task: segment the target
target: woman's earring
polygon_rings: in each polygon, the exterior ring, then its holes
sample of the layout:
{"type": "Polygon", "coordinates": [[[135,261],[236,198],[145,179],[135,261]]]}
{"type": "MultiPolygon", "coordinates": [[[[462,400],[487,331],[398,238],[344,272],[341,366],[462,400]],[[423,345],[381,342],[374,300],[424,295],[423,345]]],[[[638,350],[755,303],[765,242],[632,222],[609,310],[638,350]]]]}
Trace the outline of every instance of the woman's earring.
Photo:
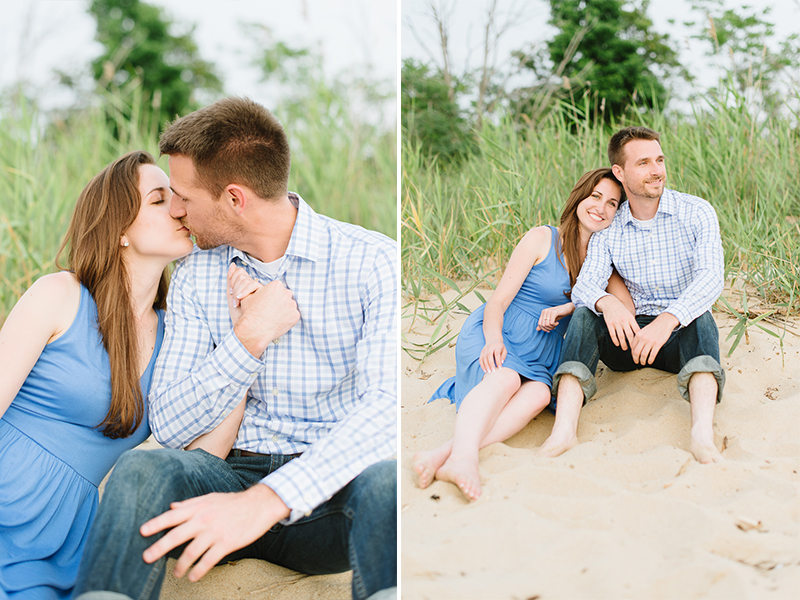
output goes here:
{"type": "Polygon", "coordinates": [[[129,246],[129,242],[128,241],[124,241],[123,243],[122,241],[122,245],[123,247],[127,247],[129,246]]]}

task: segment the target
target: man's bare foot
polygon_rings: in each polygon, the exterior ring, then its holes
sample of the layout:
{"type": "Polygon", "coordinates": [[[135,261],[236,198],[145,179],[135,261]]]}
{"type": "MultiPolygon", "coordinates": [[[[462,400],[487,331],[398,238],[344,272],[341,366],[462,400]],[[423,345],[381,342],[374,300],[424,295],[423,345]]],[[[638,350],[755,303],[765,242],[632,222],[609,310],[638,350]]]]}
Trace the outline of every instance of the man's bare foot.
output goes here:
{"type": "Polygon", "coordinates": [[[691,451],[697,461],[703,464],[707,464],[715,462],[722,462],[725,460],[712,442],[702,441],[693,437],[692,438],[690,448],[691,451]]]}
{"type": "Polygon", "coordinates": [[[578,444],[578,438],[573,434],[561,434],[554,432],[551,435],[537,451],[537,456],[548,457],[556,457],[560,455],[574,447],[578,444]]]}
{"type": "Polygon", "coordinates": [[[413,467],[414,471],[417,475],[417,484],[419,488],[424,489],[431,484],[435,477],[436,473],[449,457],[452,445],[448,443],[432,450],[418,452],[413,455],[413,467]]]}
{"type": "Polygon", "coordinates": [[[478,469],[478,465],[476,460],[448,458],[442,467],[438,469],[435,476],[437,480],[447,481],[456,485],[467,498],[469,500],[477,500],[481,494],[481,490],[480,475],[478,469]]]}

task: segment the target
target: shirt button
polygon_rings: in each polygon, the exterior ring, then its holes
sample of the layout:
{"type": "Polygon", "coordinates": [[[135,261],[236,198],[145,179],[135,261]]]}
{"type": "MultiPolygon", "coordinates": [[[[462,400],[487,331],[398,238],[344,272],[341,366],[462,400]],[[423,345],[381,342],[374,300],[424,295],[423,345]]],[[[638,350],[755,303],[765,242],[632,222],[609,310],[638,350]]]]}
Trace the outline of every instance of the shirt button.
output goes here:
{"type": "Polygon", "coordinates": [[[279,343],[280,337],[275,339],[274,338],[273,342],[276,346],[279,343]]]}
{"type": "Polygon", "coordinates": [[[250,375],[255,377],[256,376],[258,375],[258,372],[251,372],[251,374],[250,375]]]}
{"type": "Polygon", "coordinates": [[[272,436],[271,441],[278,441],[278,435],[276,434],[272,436]]]}
{"type": "Polygon", "coordinates": [[[304,513],[305,518],[306,517],[310,517],[312,513],[312,511],[310,510],[304,513]]]}
{"type": "Polygon", "coordinates": [[[273,396],[278,396],[279,392],[278,388],[273,388],[271,393],[272,393],[273,396]]]}

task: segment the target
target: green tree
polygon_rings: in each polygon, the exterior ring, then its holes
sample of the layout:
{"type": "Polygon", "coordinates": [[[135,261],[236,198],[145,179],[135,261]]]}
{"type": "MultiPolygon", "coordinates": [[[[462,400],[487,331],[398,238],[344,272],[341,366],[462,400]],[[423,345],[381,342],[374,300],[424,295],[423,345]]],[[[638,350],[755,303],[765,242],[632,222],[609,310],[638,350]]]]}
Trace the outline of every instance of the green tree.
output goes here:
{"type": "Polygon", "coordinates": [[[702,14],[704,18],[699,22],[691,21],[683,23],[688,27],[694,28],[696,32],[693,38],[706,43],[706,55],[714,58],[724,70],[720,76],[720,85],[711,89],[718,90],[725,87],[726,79],[740,94],[745,94],[750,90],[757,90],[766,112],[774,117],[785,107],[787,92],[793,88],[796,97],[800,62],[800,36],[793,34],[781,41],[775,40],[774,24],[769,21],[770,7],[758,10],[745,4],[737,10],[725,8],[721,0],[690,0],[693,10],[702,14]]]}
{"type": "Polygon", "coordinates": [[[632,104],[645,107],[662,106],[667,98],[667,81],[675,75],[688,76],[678,61],[676,52],[669,44],[669,36],[654,32],[652,22],[647,16],[648,0],[625,2],[621,0],[550,0],[551,14],[549,24],[558,29],[558,33],[547,44],[547,51],[536,54],[514,53],[524,67],[532,70],[537,83],[524,93],[517,92],[519,111],[530,112],[544,94],[565,98],[575,104],[586,94],[590,95],[597,108],[607,121],[622,114],[632,104]]]}
{"type": "Polygon", "coordinates": [[[459,94],[464,93],[466,85],[454,78],[449,86],[440,72],[432,72],[428,66],[412,59],[404,59],[401,74],[401,108],[404,137],[419,143],[424,153],[431,156],[438,156],[443,163],[456,162],[465,157],[473,150],[474,146],[470,123],[458,103],[459,94]]]}
{"type": "Polygon", "coordinates": [[[88,11],[97,21],[96,38],[106,49],[92,64],[93,75],[101,86],[107,88],[119,87],[133,80],[140,81],[146,100],[167,120],[197,108],[194,91],[222,92],[222,84],[212,64],[201,59],[196,45],[192,38],[193,29],[181,35],[171,34],[174,24],[161,8],[136,0],[92,0],[88,11]]]}

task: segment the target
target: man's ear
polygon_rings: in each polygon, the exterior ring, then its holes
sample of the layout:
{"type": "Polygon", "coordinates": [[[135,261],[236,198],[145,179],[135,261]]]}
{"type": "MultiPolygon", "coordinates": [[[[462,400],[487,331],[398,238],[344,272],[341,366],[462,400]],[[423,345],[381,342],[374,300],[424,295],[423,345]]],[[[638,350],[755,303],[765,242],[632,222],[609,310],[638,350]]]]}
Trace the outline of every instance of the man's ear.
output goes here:
{"type": "Polygon", "coordinates": [[[621,166],[616,164],[615,164],[611,167],[613,175],[621,182],[622,182],[623,178],[623,170],[621,166]]]}
{"type": "Polygon", "coordinates": [[[241,216],[245,210],[249,200],[246,191],[241,187],[235,184],[229,184],[224,191],[224,197],[229,203],[231,207],[238,216],[241,216]]]}

